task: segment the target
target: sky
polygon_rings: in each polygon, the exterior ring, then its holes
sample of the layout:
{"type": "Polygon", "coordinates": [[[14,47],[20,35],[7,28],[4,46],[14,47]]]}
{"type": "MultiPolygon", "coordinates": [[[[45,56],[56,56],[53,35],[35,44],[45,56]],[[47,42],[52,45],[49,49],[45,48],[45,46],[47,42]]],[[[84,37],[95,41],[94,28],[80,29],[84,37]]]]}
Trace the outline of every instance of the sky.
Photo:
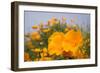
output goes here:
{"type": "Polygon", "coordinates": [[[24,11],[24,24],[25,30],[24,28],[25,32],[25,33],[32,32],[33,31],[32,26],[35,25],[39,25],[42,21],[44,24],[48,22],[47,21],[53,17],[55,17],[60,20],[63,18],[61,17],[65,17],[66,19],[66,23],[68,24],[72,24],[70,20],[72,20],[76,18],[76,21],[75,19],[74,24],[77,24],[83,28],[84,28],[84,30],[90,31],[90,14],[77,13],[73,13],[61,12],[46,12],[40,11],[42,12],[36,11],[24,11]]]}

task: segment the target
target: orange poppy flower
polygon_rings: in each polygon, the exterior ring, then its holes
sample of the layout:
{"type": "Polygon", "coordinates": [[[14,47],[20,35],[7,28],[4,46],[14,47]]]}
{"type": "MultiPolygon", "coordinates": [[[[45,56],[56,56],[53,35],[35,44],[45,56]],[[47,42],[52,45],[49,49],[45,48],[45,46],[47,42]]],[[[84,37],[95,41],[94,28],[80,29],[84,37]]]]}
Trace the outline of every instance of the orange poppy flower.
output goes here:
{"type": "Polygon", "coordinates": [[[76,30],[71,30],[69,31],[65,34],[65,38],[63,42],[62,46],[64,50],[64,51],[68,52],[69,51],[73,52],[74,56],[79,46],[81,46],[83,39],[82,35],[80,30],[74,31],[76,30]]]}
{"type": "Polygon", "coordinates": [[[24,55],[24,61],[31,61],[29,54],[25,52],[24,55]]]}
{"type": "Polygon", "coordinates": [[[31,35],[31,39],[34,40],[40,40],[41,38],[40,34],[38,33],[40,32],[32,32],[31,35]]]}
{"type": "Polygon", "coordinates": [[[57,55],[61,55],[63,51],[62,47],[62,43],[64,36],[65,35],[61,32],[56,32],[52,34],[48,41],[48,51],[50,55],[56,54],[57,55]]]}

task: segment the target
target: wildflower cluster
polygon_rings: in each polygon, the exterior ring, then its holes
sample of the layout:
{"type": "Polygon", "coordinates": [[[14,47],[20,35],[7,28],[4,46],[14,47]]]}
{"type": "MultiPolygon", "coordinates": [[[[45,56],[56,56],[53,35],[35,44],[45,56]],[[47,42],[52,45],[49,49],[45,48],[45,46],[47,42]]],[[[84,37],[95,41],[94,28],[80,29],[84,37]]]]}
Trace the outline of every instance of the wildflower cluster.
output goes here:
{"type": "Polygon", "coordinates": [[[90,52],[90,36],[89,36],[90,34],[86,32],[83,35],[83,33],[78,26],[79,25],[71,25],[66,23],[66,18],[64,17],[62,17],[62,20],[58,20],[58,19],[54,17],[49,20],[48,20],[47,24],[40,23],[39,25],[33,25],[32,27],[33,31],[34,29],[35,31],[25,34],[25,46],[24,61],[41,61],[58,60],[75,59],[82,59],[89,58],[90,52]]]}

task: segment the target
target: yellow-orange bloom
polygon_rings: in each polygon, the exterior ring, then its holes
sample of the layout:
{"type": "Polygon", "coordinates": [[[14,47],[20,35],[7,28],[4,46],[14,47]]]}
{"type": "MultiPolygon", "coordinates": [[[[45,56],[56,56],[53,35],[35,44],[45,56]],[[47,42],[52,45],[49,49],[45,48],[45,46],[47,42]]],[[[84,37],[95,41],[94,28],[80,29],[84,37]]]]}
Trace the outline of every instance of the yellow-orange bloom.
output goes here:
{"type": "Polygon", "coordinates": [[[75,31],[75,29],[74,31],[73,29],[69,31],[65,34],[61,32],[56,32],[51,35],[48,41],[48,51],[50,55],[57,54],[55,55],[60,55],[64,52],[63,51],[67,52],[71,51],[69,52],[72,52],[73,55],[76,56],[76,53],[79,47],[82,45],[83,39],[82,35],[80,30],[75,31]]]}
{"type": "Polygon", "coordinates": [[[64,31],[67,32],[70,30],[67,28],[66,27],[64,31]]]}
{"type": "Polygon", "coordinates": [[[33,29],[37,29],[39,27],[37,25],[33,25],[32,27],[33,29]]]}
{"type": "Polygon", "coordinates": [[[66,28],[68,29],[71,29],[71,27],[68,23],[66,28]]]}
{"type": "Polygon", "coordinates": [[[73,25],[73,28],[77,28],[77,25],[73,25]]]}
{"type": "Polygon", "coordinates": [[[40,32],[32,32],[31,35],[31,39],[34,40],[40,40],[41,38],[40,34],[38,33],[40,32]]]}
{"type": "Polygon", "coordinates": [[[65,35],[65,40],[64,38],[62,46],[64,51],[68,52],[69,51],[73,52],[73,55],[75,55],[77,50],[78,50],[78,47],[81,46],[82,42],[83,42],[83,38],[80,30],[74,31],[76,30],[72,30],[68,31],[65,35]]]}
{"type": "Polygon", "coordinates": [[[42,56],[40,57],[44,57],[47,56],[47,53],[43,52],[39,54],[42,56]]]}
{"type": "Polygon", "coordinates": [[[43,48],[42,51],[44,52],[48,52],[47,49],[48,48],[43,48]]]}
{"type": "Polygon", "coordinates": [[[42,31],[46,33],[47,33],[51,30],[49,28],[47,29],[43,29],[42,31]]]}
{"type": "Polygon", "coordinates": [[[37,52],[41,52],[41,49],[40,48],[36,48],[32,51],[37,52]]]}
{"type": "Polygon", "coordinates": [[[33,49],[35,47],[32,43],[32,41],[28,41],[27,43],[26,41],[26,45],[29,49],[33,49]]]}
{"type": "Polygon", "coordinates": [[[48,54],[47,48],[43,48],[41,54],[40,52],[41,57],[44,57],[48,55],[47,52],[48,54]]]}
{"type": "Polygon", "coordinates": [[[29,54],[25,52],[24,55],[24,61],[31,61],[29,54]]]}
{"type": "Polygon", "coordinates": [[[58,24],[60,22],[54,17],[48,21],[48,24],[53,25],[58,24]]]}
{"type": "Polygon", "coordinates": [[[62,47],[62,43],[64,36],[65,35],[61,32],[56,32],[52,34],[48,41],[48,51],[50,55],[54,55],[53,54],[57,55],[61,55],[63,51],[62,47]]]}

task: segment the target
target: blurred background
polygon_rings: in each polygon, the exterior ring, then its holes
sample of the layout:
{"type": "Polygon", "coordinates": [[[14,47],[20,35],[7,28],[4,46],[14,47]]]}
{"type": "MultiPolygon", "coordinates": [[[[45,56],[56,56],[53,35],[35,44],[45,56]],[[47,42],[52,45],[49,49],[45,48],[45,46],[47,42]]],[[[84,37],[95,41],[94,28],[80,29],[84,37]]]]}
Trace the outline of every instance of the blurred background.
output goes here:
{"type": "Polygon", "coordinates": [[[90,30],[90,14],[82,13],[74,13],[60,12],[48,12],[50,11],[46,12],[40,11],[42,12],[36,11],[25,11],[24,14],[25,18],[24,16],[24,20],[25,24],[24,22],[25,26],[25,33],[31,32],[34,31],[32,28],[33,25],[39,25],[40,23],[47,24],[48,20],[49,20],[53,17],[54,17],[61,21],[63,16],[64,17],[66,18],[66,23],[70,25],[78,25],[80,28],[85,29],[83,30],[89,32],[90,30]]]}

